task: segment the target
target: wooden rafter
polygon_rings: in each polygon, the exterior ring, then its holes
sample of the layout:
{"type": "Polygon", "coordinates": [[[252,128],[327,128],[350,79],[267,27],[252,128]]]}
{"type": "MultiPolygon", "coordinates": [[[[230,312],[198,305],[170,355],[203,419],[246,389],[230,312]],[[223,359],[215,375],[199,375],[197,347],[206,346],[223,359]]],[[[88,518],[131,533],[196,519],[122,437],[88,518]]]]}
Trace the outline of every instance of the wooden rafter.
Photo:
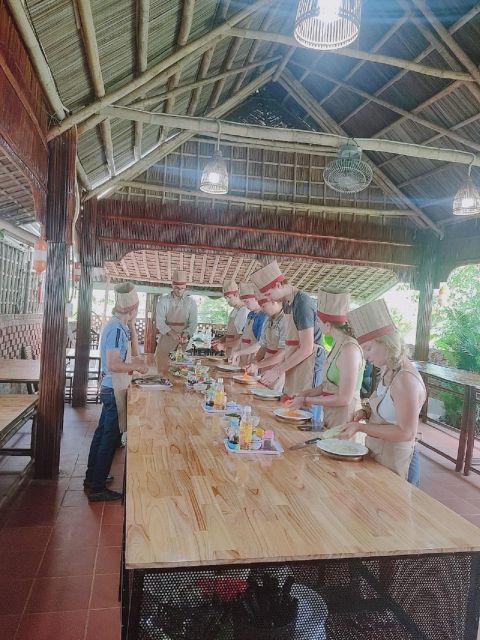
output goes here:
{"type": "Polygon", "coordinates": [[[215,280],[216,273],[220,259],[220,255],[216,255],[209,279],[209,283],[212,284],[215,280]]]}
{"type": "MultiPolygon", "coordinates": [[[[377,97],[403,78],[408,73],[408,69],[404,69],[391,78],[388,82],[381,86],[373,95],[377,97]]],[[[466,24],[480,9],[478,5],[475,14],[471,11],[460,19],[453,25],[449,29],[449,33],[452,35],[466,24]]],[[[422,60],[432,53],[435,49],[436,45],[432,43],[414,59],[416,63],[422,60]]],[[[343,121],[344,122],[353,117],[368,104],[369,101],[360,103],[343,121]]],[[[403,121],[403,117],[399,119],[381,130],[375,135],[379,136],[384,134],[393,127],[403,121]]],[[[426,101],[422,103],[423,106],[418,105],[414,111],[420,110],[427,106],[426,101]]],[[[460,82],[450,86],[453,91],[456,87],[461,86],[460,82]]],[[[434,95],[433,100],[440,99],[440,92],[437,99],[434,95]]],[[[473,84],[468,84],[469,87],[474,86],[473,84]]]]}
{"type": "MultiPolygon", "coordinates": [[[[340,135],[345,136],[345,131],[330,117],[328,113],[315,102],[312,97],[298,81],[286,70],[282,76],[281,81],[283,85],[287,90],[292,92],[301,106],[320,124],[326,127],[328,131],[333,131],[340,135]]],[[[442,235],[441,231],[437,226],[422,210],[415,206],[385,174],[372,163],[370,163],[374,166],[377,179],[384,187],[387,192],[394,195],[398,200],[406,204],[412,211],[412,217],[417,223],[426,225],[435,231],[438,235],[442,235]]],[[[361,147],[367,149],[363,142],[358,141],[361,147]]]]}
{"type": "MultiPolygon", "coordinates": [[[[442,135],[447,136],[456,141],[475,150],[480,151],[480,145],[474,141],[458,134],[446,127],[444,127],[421,116],[416,115],[414,111],[410,112],[401,108],[394,104],[361,90],[354,86],[341,81],[317,70],[310,70],[304,66],[294,62],[294,65],[306,71],[312,75],[316,75],[338,85],[339,88],[343,88],[355,94],[363,97],[370,102],[378,104],[400,115],[405,119],[411,120],[442,135]]],[[[338,125],[342,126],[346,120],[350,119],[350,116],[341,121],[338,125]]],[[[417,107],[416,111],[424,108],[423,104],[422,107],[417,107]]],[[[380,137],[377,133],[374,137],[380,137]]]]}
{"type": "MultiPolygon", "coordinates": [[[[413,61],[353,49],[346,48],[333,51],[334,55],[383,64],[409,70],[421,74],[438,78],[457,80],[465,82],[473,82],[473,78],[468,73],[447,69],[441,69],[413,62],[413,61]]],[[[296,41],[293,37],[275,33],[258,31],[235,27],[230,30],[231,35],[244,38],[261,40],[283,44],[290,47],[296,45],[296,41]]]]}
{"type": "MultiPolygon", "coordinates": [[[[128,180],[138,175],[188,141],[194,134],[189,131],[184,131],[169,141],[163,144],[160,148],[156,148],[135,164],[118,176],[115,177],[93,190],[87,195],[87,199],[101,195],[101,194],[115,189],[121,180],[128,180]]],[[[250,95],[269,81],[274,72],[274,68],[270,68],[255,79],[238,92],[232,96],[223,103],[208,113],[208,116],[212,118],[219,118],[226,114],[245,100],[250,95]]],[[[168,118],[173,116],[161,114],[156,114],[160,117],[168,118]]]]}
{"type": "MultiPolygon", "coordinates": [[[[196,80],[199,81],[203,80],[206,76],[208,72],[215,50],[215,46],[208,48],[204,53],[200,62],[199,68],[196,80]]],[[[192,92],[191,98],[188,107],[187,111],[187,115],[195,115],[202,89],[201,87],[196,87],[192,92]]]]}
{"type": "MultiPolygon", "coordinates": [[[[150,10],[150,0],[140,0],[137,4],[137,27],[136,31],[137,47],[137,73],[140,75],[146,71],[148,64],[148,38],[150,10]]],[[[136,160],[141,159],[142,151],[143,125],[140,123],[135,123],[134,142],[134,156],[136,160]]]]}
{"type": "MultiPolygon", "coordinates": [[[[96,99],[102,99],[105,95],[105,88],[101,68],[95,29],[91,7],[90,0],[76,0],[76,4],[80,18],[81,24],[81,30],[88,67],[96,99]]],[[[106,160],[110,177],[115,176],[115,168],[113,144],[112,139],[110,121],[106,118],[100,124],[106,160]]]]}
{"type": "Polygon", "coordinates": [[[174,72],[174,65],[182,61],[191,54],[197,56],[199,51],[204,47],[211,46],[213,42],[217,43],[223,38],[228,36],[231,28],[255,12],[269,5],[274,0],[257,0],[255,2],[233,16],[226,22],[186,45],[155,65],[154,65],[138,76],[112,92],[84,107],[70,116],[64,119],[61,125],[52,128],[49,132],[48,139],[54,138],[70,128],[99,113],[105,107],[128,97],[132,100],[147,90],[147,85],[153,78],[156,82],[161,76],[164,81],[174,72]]]}
{"type": "MultiPolygon", "coordinates": [[[[222,121],[222,130],[230,134],[253,138],[281,141],[285,144],[296,141],[319,147],[337,147],[347,142],[350,138],[333,120],[325,111],[322,119],[323,123],[328,122],[335,126],[335,133],[325,133],[304,130],[262,126],[222,121]]],[[[447,162],[457,162],[461,164],[470,164],[472,160],[471,154],[453,149],[430,147],[391,140],[372,138],[355,138],[364,151],[378,151],[388,153],[398,153],[411,157],[419,157],[447,162]]],[[[206,118],[192,117],[169,114],[157,114],[121,107],[108,107],[104,110],[111,117],[117,117],[129,120],[137,120],[150,124],[164,124],[168,126],[196,133],[205,133],[216,134],[218,130],[218,121],[210,116],[206,118]]],[[[297,91],[314,104],[314,99],[290,73],[286,72],[288,76],[288,81],[283,74],[281,82],[284,86],[295,86],[297,91]]],[[[480,166],[480,157],[474,156],[473,166],[480,166]]],[[[269,76],[274,73],[270,69],[269,76]]]]}

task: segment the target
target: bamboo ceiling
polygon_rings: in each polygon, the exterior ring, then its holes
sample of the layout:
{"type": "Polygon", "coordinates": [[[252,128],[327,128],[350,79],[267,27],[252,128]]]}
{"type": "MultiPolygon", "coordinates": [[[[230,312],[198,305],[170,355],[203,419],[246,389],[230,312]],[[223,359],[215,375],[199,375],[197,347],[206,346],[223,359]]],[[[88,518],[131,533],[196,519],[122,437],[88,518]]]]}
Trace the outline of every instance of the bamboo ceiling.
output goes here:
{"type": "MultiPolygon", "coordinates": [[[[131,252],[117,262],[106,262],[105,269],[107,277],[114,281],[127,279],[150,284],[171,284],[173,269],[187,270],[189,287],[210,290],[220,289],[224,279],[231,278],[238,282],[250,281],[250,275],[263,266],[255,259],[216,253],[195,253],[146,250],[131,252]]],[[[371,267],[354,267],[347,265],[320,264],[312,261],[280,260],[281,269],[291,284],[313,294],[322,286],[350,291],[355,302],[359,304],[373,300],[392,287],[397,281],[396,275],[389,270],[371,267]]]]}
{"type": "Polygon", "coordinates": [[[16,225],[26,224],[35,220],[35,209],[31,186],[25,176],[10,159],[0,146],[0,216],[3,220],[16,225]]]}
{"type": "MultiPolygon", "coordinates": [[[[258,90],[266,86],[270,98],[307,128],[353,136],[385,139],[476,153],[480,150],[479,74],[480,6],[473,0],[388,0],[364,0],[359,44],[341,52],[324,54],[290,46],[297,0],[272,1],[248,0],[139,0],[132,2],[125,0],[7,0],[19,27],[37,37],[54,81],[54,95],[48,94],[57,122],[66,117],[62,105],[70,112],[64,126],[79,125],[79,174],[85,186],[97,194],[111,185],[117,191],[123,188],[119,180],[130,182],[172,153],[193,136],[185,131],[172,140],[169,128],[101,115],[103,105],[124,104],[148,111],[226,118],[258,90]],[[217,81],[155,99],[156,95],[223,73],[217,81]],[[157,80],[141,85],[147,74],[157,80]]],[[[451,222],[451,201],[467,168],[462,165],[370,151],[369,157],[377,166],[372,193],[360,195],[369,198],[383,190],[387,208],[410,209],[409,224],[431,229],[451,222]]],[[[279,164],[279,175],[272,177],[280,188],[271,197],[282,198],[280,173],[287,170],[279,164]]],[[[304,194],[293,191],[288,185],[289,197],[305,202],[304,194]]],[[[324,211],[323,216],[343,220],[344,213],[324,211]]],[[[192,169],[192,184],[198,184],[200,166],[192,169]]],[[[473,178],[480,182],[480,171],[474,167],[473,178]]],[[[391,217],[384,217],[380,223],[390,225],[391,217]]]]}

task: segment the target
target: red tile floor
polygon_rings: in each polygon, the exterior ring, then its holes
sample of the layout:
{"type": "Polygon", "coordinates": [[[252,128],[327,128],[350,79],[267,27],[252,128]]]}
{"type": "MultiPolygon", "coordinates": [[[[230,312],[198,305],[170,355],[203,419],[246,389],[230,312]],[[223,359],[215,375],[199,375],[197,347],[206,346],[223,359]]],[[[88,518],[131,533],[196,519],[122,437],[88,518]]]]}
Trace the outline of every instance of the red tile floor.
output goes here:
{"type": "MultiPolygon", "coordinates": [[[[32,481],[17,492],[12,500],[0,509],[0,640],[120,640],[118,591],[122,513],[122,506],[118,504],[89,504],[82,487],[90,441],[96,425],[100,408],[95,404],[83,409],[66,408],[61,454],[61,474],[55,481],[32,481]]],[[[422,447],[422,489],[480,527],[480,475],[472,474],[467,478],[455,473],[450,462],[422,447]]],[[[26,461],[19,458],[0,458],[0,499],[15,471],[26,461]]],[[[456,448],[455,438],[425,425],[422,429],[424,439],[450,451],[456,448]]],[[[123,451],[117,451],[111,472],[116,477],[112,487],[120,490],[123,476],[123,451]]],[[[26,432],[18,436],[19,443],[29,436],[26,432]]]]}

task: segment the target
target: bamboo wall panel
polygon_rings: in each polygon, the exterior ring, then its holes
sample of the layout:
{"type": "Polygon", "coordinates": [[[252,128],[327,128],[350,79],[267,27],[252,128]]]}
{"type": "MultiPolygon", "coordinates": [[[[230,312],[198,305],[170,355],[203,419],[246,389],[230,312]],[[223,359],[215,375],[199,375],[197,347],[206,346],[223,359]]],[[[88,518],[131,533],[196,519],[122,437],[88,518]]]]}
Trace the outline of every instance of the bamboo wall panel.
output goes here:
{"type": "Polygon", "coordinates": [[[36,75],[20,36],[17,31],[5,3],[1,1],[0,8],[0,145],[28,179],[31,185],[39,218],[44,221],[48,173],[48,148],[46,142],[46,135],[48,127],[48,110],[36,75]]]}
{"type": "Polygon", "coordinates": [[[18,314],[41,313],[41,305],[38,301],[38,287],[40,283],[40,275],[31,272],[31,253],[9,243],[0,241],[0,272],[1,276],[0,299],[0,314],[18,314]]]}
{"type": "Polygon", "coordinates": [[[375,266],[392,269],[404,281],[412,281],[417,267],[417,253],[414,237],[404,229],[400,231],[393,226],[386,227],[333,221],[306,215],[277,215],[245,211],[240,217],[237,212],[199,207],[178,206],[128,202],[116,200],[92,200],[85,204],[97,209],[95,266],[102,266],[107,261],[118,260],[130,251],[147,247],[188,247],[191,251],[212,252],[225,251],[244,255],[279,256],[342,263],[357,266],[375,266]]]}
{"type": "Polygon", "coordinates": [[[45,301],[43,326],[37,432],[37,446],[35,460],[35,475],[39,478],[51,478],[58,474],[61,436],[63,429],[65,374],[65,352],[67,332],[67,323],[65,315],[67,284],[68,239],[71,238],[71,221],[73,216],[75,197],[74,187],[75,179],[76,132],[71,130],[49,144],[50,155],[46,228],[48,243],[47,266],[45,281],[45,301]]]}

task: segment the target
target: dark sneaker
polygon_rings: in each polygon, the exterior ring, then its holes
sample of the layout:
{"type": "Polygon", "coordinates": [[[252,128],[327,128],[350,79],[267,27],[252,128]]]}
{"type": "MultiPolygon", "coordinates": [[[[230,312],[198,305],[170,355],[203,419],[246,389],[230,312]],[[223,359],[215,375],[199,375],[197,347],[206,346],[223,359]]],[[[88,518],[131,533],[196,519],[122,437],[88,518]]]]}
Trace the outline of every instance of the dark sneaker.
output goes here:
{"type": "Polygon", "coordinates": [[[119,492],[110,490],[106,488],[99,492],[90,492],[88,495],[88,500],[92,502],[113,501],[121,500],[123,498],[123,494],[119,492]]]}
{"type": "MultiPolygon", "coordinates": [[[[91,490],[92,486],[92,482],[86,479],[84,479],[83,483],[84,491],[88,492],[89,491],[91,490]]],[[[109,475],[106,479],[106,484],[111,484],[109,483],[113,482],[114,478],[113,476],[109,475]]]]}

